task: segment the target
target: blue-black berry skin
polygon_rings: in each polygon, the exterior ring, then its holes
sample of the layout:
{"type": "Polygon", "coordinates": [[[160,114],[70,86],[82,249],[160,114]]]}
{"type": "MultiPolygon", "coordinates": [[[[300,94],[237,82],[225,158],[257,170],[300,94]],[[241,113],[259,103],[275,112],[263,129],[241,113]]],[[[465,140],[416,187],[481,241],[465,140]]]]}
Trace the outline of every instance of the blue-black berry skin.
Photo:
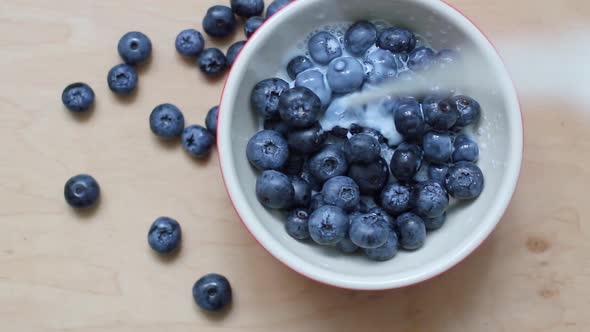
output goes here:
{"type": "Polygon", "coordinates": [[[152,44],[149,38],[141,32],[133,31],[125,34],[120,40],[118,44],[118,53],[125,63],[129,65],[136,65],[144,63],[149,59],[152,53],[152,44]]]}
{"type": "Polygon", "coordinates": [[[78,113],[82,113],[90,110],[94,103],[95,99],[95,94],[92,88],[88,84],[79,82],[68,85],[64,90],[62,94],[62,101],[66,108],[72,112],[78,113]]]}
{"type": "Polygon", "coordinates": [[[170,139],[179,137],[184,129],[184,125],[185,121],[182,112],[173,104],[166,103],[157,106],[152,112],[149,120],[150,124],[150,128],[155,135],[164,139],[170,139]]]}
{"type": "Polygon", "coordinates": [[[211,312],[219,311],[231,303],[232,299],[232,289],[228,280],[224,276],[213,273],[204,276],[197,281],[193,286],[192,293],[195,303],[202,309],[206,311],[213,311],[211,312]]]}
{"type": "Polygon", "coordinates": [[[236,20],[232,9],[226,6],[216,5],[209,8],[203,20],[203,28],[205,32],[209,35],[213,37],[223,38],[228,36],[235,30],[236,26],[236,20]]]}
{"type": "Polygon", "coordinates": [[[90,207],[96,204],[100,195],[100,187],[97,182],[92,176],[85,174],[80,174],[69,179],[64,186],[64,195],[66,201],[71,207],[81,209],[90,207]]]}
{"type": "Polygon", "coordinates": [[[128,95],[132,93],[136,88],[138,83],[138,75],[136,70],[131,66],[127,64],[120,64],[115,66],[109,71],[107,79],[110,90],[117,94],[122,95],[128,95]]]}
{"type": "Polygon", "coordinates": [[[227,58],[223,52],[216,48],[208,48],[203,51],[199,57],[197,62],[200,69],[205,75],[210,76],[218,76],[224,73],[228,66],[228,62],[227,58]]]}
{"type": "Polygon", "coordinates": [[[175,46],[178,53],[184,56],[191,57],[196,57],[200,55],[204,48],[205,44],[204,38],[200,32],[194,29],[187,29],[180,32],[177,37],[175,41],[175,46]]]}
{"type": "Polygon", "coordinates": [[[152,224],[148,233],[148,243],[153,250],[161,254],[169,254],[179,247],[181,240],[181,228],[179,223],[174,219],[167,217],[158,217],[152,224]]]}

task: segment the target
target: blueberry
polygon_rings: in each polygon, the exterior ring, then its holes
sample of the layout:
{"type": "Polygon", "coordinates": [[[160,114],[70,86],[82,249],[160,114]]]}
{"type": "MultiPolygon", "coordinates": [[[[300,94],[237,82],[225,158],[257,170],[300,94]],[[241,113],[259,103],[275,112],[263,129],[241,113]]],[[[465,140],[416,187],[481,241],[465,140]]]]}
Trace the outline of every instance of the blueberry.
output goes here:
{"type": "Polygon", "coordinates": [[[289,150],[287,140],[281,135],[278,132],[270,130],[264,130],[255,134],[248,142],[246,152],[249,162],[257,168],[263,170],[273,169],[277,170],[284,166],[287,161],[289,154],[289,150]]]}
{"type": "Polygon", "coordinates": [[[468,200],[478,198],[484,188],[484,177],[480,168],[476,165],[472,163],[463,161],[457,163],[450,168],[445,181],[445,186],[451,196],[460,200],[468,200]]]}
{"type": "Polygon", "coordinates": [[[266,19],[270,18],[273,15],[284,7],[285,7],[288,3],[294,0],[274,0],[268,7],[266,15],[266,19]]]}
{"type": "Polygon", "coordinates": [[[148,237],[148,243],[153,250],[161,254],[167,254],[173,251],[179,247],[181,240],[181,228],[179,224],[176,220],[166,217],[158,217],[152,224],[149,230],[148,237]]]}
{"type": "Polygon", "coordinates": [[[279,99],[279,112],[282,120],[291,127],[296,128],[306,128],[314,125],[318,119],[322,108],[321,102],[319,97],[309,89],[304,87],[295,87],[282,93],[279,99]]]}
{"type": "Polygon", "coordinates": [[[409,55],[408,66],[410,70],[417,71],[421,71],[428,70],[435,62],[435,53],[432,49],[424,47],[419,47],[411,51],[409,55]]]}
{"type": "Polygon", "coordinates": [[[196,304],[202,309],[209,311],[218,311],[229,305],[232,300],[232,290],[229,281],[224,276],[217,274],[208,274],[199,279],[193,286],[192,293],[196,304]]]}
{"type": "Polygon", "coordinates": [[[279,118],[274,118],[272,119],[265,119],[263,123],[263,128],[267,130],[273,130],[278,132],[285,137],[287,137],[290,131],[290,127],[279,118]]]}
{"type": "Polygon", "coordinates": [[[335,93],[346,94],[358,90],[362,85],[364,81],[364,69],[362,64],[357,59],[350,57],[341,57],[332,61],[329,65],[327,72],[327,80],[330,87],[335,93]]]}
{"type": "Polygon", "coordinates": [[[219,109],[218,106],[213,106],[208,112],[206,116],[205,122],[207,130],[214,136],[216,136],[217,128],[218,113],[219,109]]]}
{"type": "Polygon", "coordinates": [[[356,252],[359,248],[358,246],[351,241],[348,232],[348,230],[345,236],[341,241],[337,243],[336,247],[342,252],[348,254],[352,254],[356,252]]]}
{"type": "Polygon", "coordinates": [[[288,139],[289,149],[300,152],[304,154],[308,154],[316,152],[321,148],[327,136],[319,124],[317,124],[311,127],[299,130],[290,131],[288,135],[288,139]]]}
{"type": "Polygon", "coordinates": [[[288,175],[295,175],[299,176],[302,172],[304,167],[305,162],[305,158],[302,154],[290,152],[287,160],[285,164],[282,169],[282,172],[288,175]]]}
{"type": "Polygon", "coordinates": [[[100,188],[96,180],[92,176],[84,174],[77,175],[69,179],[64,186],[64,196],[66,201],[71,207],[78,208],[87,208],[92,206],[97,202],[100,195],[100,188]]]}
{"type": "Polygon", "coordinates": [[[391,52],[377,48],[376,50],[368,54],[363,60],[366,78],[369,83],[380,83],[386,80],[395,78],[397,72],[398,66],[394,56],[391,52]]]}
{"type": "Polygon", "coordinates": [[[394,218],[381,207],[377,206],[370,209],[369,213],[375,214],[382,218],[389,225],[391,229],[393,229],[395,225],[395,218],[394,218]]]}
{"type": "Polygon", "coordinates": [[[182,112],[173,104],[166,103],[159,105],[153,109],[149,120],[151,131],[159,137],[166,139],[170,139],[181,136],[185,121],[182,112]]]}
{"type": "Polygon", "coordinates": [[[314,176],[312,175],[310,170],[309,169],[309,162],[305,162],[303,166],[303,171],[301,172],[301,176],[302,178],[310,183],[313,192],[318,192],[322,190],[323,183],[324,182],[319,180],[314,176]]]}
{"type": "Polygon", "coordinates": [[[339,126],[336,126],[329,131],[329,134],[337,138],[346,139],[348,138],[349,131],[347,128],[343,128],[339,126]]]}
{"type": "Polygon", "coordinates": [[[363,55],[370,48],[376,43],[377,39],[377,31],[375,26],[371,22],[365,21],[358,21],[349,28],[345,34],[344,40],[345,48],[351,55],[359,57],[363,55]]]}
{"type": "Polygon", "coordinates": [[[478,122],[480,118],[481,114],[481,107],[479,103],[475,100],[467,96],[460,95],[451,98],[451,104],[459,111],[460,115],[455,125],[454,129],[459,130],[465,127],[478,122]]]}
{"type": "Polygon", "coordinates": [[[221,38],[229,36],[234,30],[236,26],[236,20],[232,10],[226,6],[216,5],[209,8],[203,20],[203,28],[206,33],[213,37],[219,37],[221,38]]]}
{"type": "Polygon", "coordinates": [[[314,67],[313,63],[311,61],[308,57],[304,56],[297,56],[290,60],[287,66],[287,73],[291,79],[295,80],[299,74],[305,71],[314,67]]]}
{"type": "Polygon", "coordinates": [[[424,120],[420,104],[414,100],[410,99],[400,103],[394,114],[394,119],[396,130],[402,135],[407,138],[414,139],[422,135],[425,128],[424,120]]]}
{"type": "Polygon", "coordinates": [[[95,100],[95,94],[93,90],[90,86],[85,83],[74,83],[67,86],[64,90],[62,94],[62,101],[66,108],[72,112],[85,112],[89,110],[93,105],[95,100]]]}
{"type": "Polygon", "coordinates": [[[311,186],[309,182],[297,176],[291,176],[291,182],[294,189],[294,194],[293,207],[308,207],[310,203],[311,199],[312,191],[311,186]]]}
{"type": "Polygon", "coordinates": [[[244,27],[244,32],[247,38],[249,39],[254,33],[264,22],[265,21],[263,17],[258,16],[255,16],[251,17],[245,22],[244,27]]]}
{"type": "Polygon", "coordinates": [[[363,128],[363,130],[362,132],[369,135],[374,137],[378,142],[380,144],[386,144],[388,143],[386,138],[381,134],[381,132],[375,129],[366,127],[368,128],[363,128]]]}
{"type": "Polygon", "coordinates": [[[413,197],[412,199],[415,211],[419,216],[427,218],[433,218],[441,216],[445,211],[449,204],[449,196],[445,188],[440,183],[433,181],[427,181],[415,185],[413,192],[413,197]]]}
{"type": "Polygon", "coordinates": [[[414,34],[410,31],[402,28],[392,27],[384,30],[380,33],[378,38],[377,45],[381,48],[389,51],[395,53],[406,53],[410,52],[415,48],[416,44],[416,38],[414,34]]]}
{"type": "Polygon", "coordinates": [[[350,134],[354,135],[362,133],[364,130],[365,129],[361,126],[355,123],[353,123],[352,125],[351,123],[349,130],[350,134]]]}
{"type": "Polygon", "coordinates": [[[419,169],[415,175],[414,177],[414,181],[417,182],[422,182],[429,181],[430,179],[428,172],[430,165],[431,164],[427,161],[423,161],[419,169]]]}
{"type": "Polygon", "coordinates": [[[152,51],[152,44],[149,38],[144,33],[133,31],[135,32],[129,32],[122,36],[118,44],[118,53],[125,63],[129,65],[133,65],[145,63],[151,55],[152,51]]]}
{"type": "Polygon", "coordinates": [[[125,64],[120,64],[115,66],[109,71],[108,76],[108,83],[110,90],[116,93],[121,95],[125,95],[129,94],[134,91],[137,86],[138,82],[138,76],[136,70],[132,66],[125,64]]]}
{"type": "Polygon", "coordinates": [[[359,186],[351,178],[343,176],[338,176],[329,180],[323,185],[322,194],[326,204],[338,206],[346,211],[352,211],[360,203],[360,193],[359,186]]]}
{"type": "Polygon", "coordinates": [[[272,170],[267,170],[258,176],[256,183],[256,195],[261,204],[268,208],[275,209],[285,209],[293,206],[295,195],[295,190],[289,177],[282,173],[272,170]]]}
{"type": "Polygon", "coordinates": [[[433,231],[441,228],[444,224],[446,220],[447,215],[446,212],[440,216],[433,218],[423,218],[423,220],[425,224],[426,229],[429,231],[433,231]]]}
{"type": "Polygon", "coordinates": [[[396,221],[400,246],[407,250],[415,250],[421,248],[424,244],[426,237],[426,228],[423,220],[418,216],[412,213],[406,213],[399,216],[396,221]]]}
{"type": "Polygon", "coordinates": [[[199,125],[193,125],[184,129],[182,133],[182,145],[185,150],[191,155],[199,158],[206,157],[209,153],[211,149],[215,142],[213,136],[203,127],[199,125]]]}
{"type": "Polygon", "coordinates": [[[322,194],[321,193],[317,193],[313,195],[310,204],[310,211],[314,211],[324,205],[324,199],[322,194]]]}
{"type": "Polygon", "coordinates": [[[438,182],[442,184],[444,182],[449,169],[450,168],[446,165],[429,164],[427,172],[428,172],[428,176],[430,180],[438,182]]]}
{"type": "Polygon", "coordinates": [[[308,70],[301,73],[297,76],[295,83],[295,87],[305,87],[309,89],[319,97],[322,103],[322,107],[326,107],[330,103],[332,96],[332,91],[328,85],[325,78],[324,74],[316,69],[308,70]]]}
{"type": "Polygon", "coordinates": [[[194,29],[187,29],[180,32],[177,36],[175,42],[175,46],[178,53],[184,56],[195,57],[200,55],[204,48],[205,44],[204,38],[200,32],[194,29]]]}
{"type": "Polygon", "coordinates": [[[378,158],[375,162],[364,164],[352,163],[349,168],[348,176],[352,178],[358,185],[362,194],[368,195],[378,193],[382,190],[389,180],[389,170],[386,161],[382,158],[378,158]]]}
{"type": "Polygon", "coordinates": [[[228,65],[231,67],[235,61],[235,60],[245,44],[246,44],[246,41],[239,41],[233,44],[228,48],[226,56],[228,65]]]}
{"type": "Polygon", "coordinates": [[[383,190],[380,197],[381,206],[388,212],[394,215],[398,215],[405,212],[409,211],[411,208],[411,200],[412,196],[410,187],[402,184],[397,183],[393,183],[386,186],[383,190]]]}
{"type": "Polygon", "coordinates": [[[270,78],[259,82],[256,85],[252,91],[251,96],[251,104],[255,111],[266,119],[279,118],[279,101],[280,97],[285,91],[289,90],[289,83],[279,78],[270,78]]]}
{"type": "Polygon", "coordinates": [[[359,212],[363,213],[367,213],[372,209],[378,207],[377,201],[376,203],[374,199],[374,198],[370,196],[361,196],[361,198],[359,206],[359,212]]]}
{"type": "Polygon", "coordinates": [[[394,152],[390,165],[391,172],[399,181],[409,181],[413,179],[421,165],[422,161],[423,153],[419,146],[412,144],[402,143],[394,152]]]}
{"type": "Polygon", "coordinates": [[[201,54],[198,59],[198,64],[200,69],[205,75],[210,76],[216,76],[221,74],[227,69],[228,65],[228,61],[226,57],[220,49],[214,48],[209,48],[204,50],[201,54]]]}
{"type": "Polygon", "coordinates": [[[309,220],[309,213],[307,210],[299,208],[290,212],[287,217],[285,225],[286,232],[295,239],[300,240],[306,240],[310,238],[309,228],[308,224],[309,220]]]}
{"type": "Polygon", "coordinates": [[[397,254],[399,242],[396,233],[392,230],[389,231],[387,242],[381,246],[377,248],[369,249],[364,249],[365,254],[370,260],[377,261],[381,262],[391,260],[397,254]]]}
{"type": "Polygon", "coordinates": [[[446,163],[450,161],[453,150],[453,140],[451,135],[447,133],[432,131],[428,131],[423,137],[422,143],[424,155],[425,159],[433,163],[437,163],[442,164],[446,163]]]}
{"type": "Polygon", "coordinates": [[[443,69],[452,68],[457,65],[460,61],[460,57],[458,52],[454,50],[448,49],[443,49],[436,54],[436,59],[435,57],[436,62],[440,69],[443,69]]]}
{"type": "Polygon", "coordinates": [[[381,152],[381,148],[378,140],[373,136],[369,134],[365,133],[360,133],[355,135],[354,135],[345,143],[344,147],[344,151],[346,155],[347,159],[350,163],[370,163],[376,161],[379,157],[381,152]]]}
{"type": "Polygon", "coordinates": [[[312,157],[309,161],[309,169],[311,174],[322,183],[337,176],[345,175],[348,169],[348,165],[344,153],[340,148],[333,145],[327,145],[319,152],[312,157]]]}
{"type": "Polygon", "coordinates": [[[479,148],[476,142],[465,135],[461,134],[456,136],[454,143],[454,150],[452,156],[453,163],[454,162],[464,161],[475,162],[479,159],[479,148]]]}
{"type": "Polygon", "coordinates": [[[380,247],[385,244],[389,236],[390,227],[383,218],[376,214],[370,213],[359,215],[353,218],[350,227],[349,234],[353,243],[362,248],[367,249],[372,249],[380,247]]]}
{"type": "Polygon", "coordinates": [[[336,37],[330,33],[325,31],[322,31],[317,33],[311,37],[308,43],[308,47],[309,53],[313,60],[320,64],[324,65],[328,65],[331,61],[341,56],[342,56],[342,49],[340,43],[336,37]]]}
{"type": "Polygon", "coordinates": [[[241,17],[248,18],[255,16],[261,15],[264,9],[264,0],[231,0],[231,7],[233,11],[236,15],[241,17]]]}
{"type": "Polygon", "coordinates": [[[451,129],[455,124],[459,118],[460,114],[456,107],[453,106],[447,98],[442,100],[437,96],[427,96],[424,100],[422,104],[424,119],[426,123],[436,130],[445,131],[451,129]]]}
{"type": "Polygon", "coordinates": [[[312,213],[309,219],[309,230],[311,238],[317,243],[321,245],[335,245],[342,240],[343,240],[349,227],[349,221],[348,216],[344,210],[338,207],[330,205],[323,205],[312,213]]]}

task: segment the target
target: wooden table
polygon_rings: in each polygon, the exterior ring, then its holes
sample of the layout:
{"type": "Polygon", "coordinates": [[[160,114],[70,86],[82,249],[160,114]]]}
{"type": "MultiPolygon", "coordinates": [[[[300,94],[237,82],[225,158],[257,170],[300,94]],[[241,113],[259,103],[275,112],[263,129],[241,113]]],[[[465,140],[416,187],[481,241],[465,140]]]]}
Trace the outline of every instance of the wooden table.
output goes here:
{"type": "MultiPolygon", "coordinates": [[[[206,111],[218,101],[223,81],[206,80],[194,65],[177,57],[173,44],[176,33],[185,27],[199,27],[205,10],[220,0],[175,0],[172,5],[160,0],[93,1],[55,0],[0,0],[0,71],[3,83],[0,92],[0,138],[3,154],[0,163],[0,331],[66,331],[70,332],[226,331],[589,331],[590,316],[590,205],[588,201],[590,178],[590,118],[578,102],[527,98],[523,100],[526,140],[523,174],[513,202],[498,230],[476,253],[444,276],[410,288],[388,292],[366,293],[333,289],[305,279],[271,258],[240,225],[225,193],[215,152],[208,162],[194,162],[175,144],[162,144],[149,132],[148,114],[157,103],[173,102],[182,109],[189,123],[203,123],[206,111]],[[110,67],[119,62],[115,47],[119,37],[132,28],[148,33],[154,44],[154,61],[140,72],[140,91],[132,100],[120,101],[109,92],[104,80],[110,67]],[[232,310],[225,317],[202,315],[193,304],[190,287],[199,276],[215,270],[229,276],[236,292],[232,310]],[[181,220],[184,234],[183,248],[178,256],[166,261],[155,256],[147,246],[146,233],[152,219],[165,214],[181,220]],[[104,189],[100,208],[85,214],[74,213],[64,202],[62,187],[68,177],[82,171],[95,175],[104,189]],[[61,89],[74,80],[91,83],[97,94],[97,108],[89,117],[77,118],[65,111],[60,101],[61,89]]],[[[468,15],[494,40],[521,30],[548,35],[572,20],[589,21],[590,5],[585,0],[453,0],[454,4],[468,15]]],[[[226,48],[230,42],[212,44],[226,48]]]]}

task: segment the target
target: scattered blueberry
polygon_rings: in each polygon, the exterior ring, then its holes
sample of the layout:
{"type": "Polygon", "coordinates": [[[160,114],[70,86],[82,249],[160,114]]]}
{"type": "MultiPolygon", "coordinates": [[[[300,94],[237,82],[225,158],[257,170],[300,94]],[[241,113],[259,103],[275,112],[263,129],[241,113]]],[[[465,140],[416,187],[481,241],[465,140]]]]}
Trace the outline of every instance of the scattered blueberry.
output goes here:
{"type": "Polygon", "coordinates": [[[456,136],[454,143],[454,150],[452,156],[453,162],[467,161],[472,162],[476,162],[479,157],[479,148],[476,142],[465,135],[461,134],[456,136]]]}
{"type": "Polygon", "coordinates": [[[409,181],[413,179],[421,165],[422,161],[423,153],[419,146],[412,144],[402,143],[394,152],[390,165],[391,172],[399,181],[409,181]]]}
{"type": "Polygon", "coordinates": [[[179,224],[176,220],[166,217],[158,217],[152,224],[149,230],[148,237],[148,243],[153,250],[161,254],[167,254],[173,251],[179,247],[181,240],[181,228],[179,224]]]}
{"type": "Polygon", "coordinates": [[[236,20],[232,9],[226,6],[216,5],[209,8],[203,20],[203,28],[206,33],[213,37],[219,37],[221,38],[229,36],[235,29],[236,25],[236,20]]]}
{"type": "Polygon", "coordinates": [[[266,170],[258,178],[256,182],[256,195],[261,204],[268,208],[275,209],[283,209],[293,207],[295,192],[291,180],[285,174],[272,170],[266,170]]]}
{"type": "Polygon", "coordinates": [[[215,142],[214,141],[214,137],[203,127],[199,125],[193,125],[184,129],[182,133],[182,145],[185,150],[190,154],[195,157],[202,158],[207,156],[215,142]]]}
{"type": "Polygon", "coordinates": [[[369,195],[380,193],[389,180],[389,169],[387,163],[384,159],[379,157],[376,161],[366,164],[354,163],[349,166],[348,176],[354,180],[358,185],[362,194],[369,195]]]}
{"type": "Polygon", "coordinates": [[[326,204],[337,206],[347,211],[351,211],[360,203],[360,191],[358,185],[351,178],[343,176],[337,176],[325,182],[322,191],[323,198],[326,204]]]}
{"type": "Polygon", "coordinates": [[[409,55],[408,66],[411,70],[416,71],[421,71],[428,70],[435,62],[435,53],[432,49],[424,47],[418,47],[413,50],[409,55]]]}
{"type": "Polygon", "coordinates": [[[181,136],[185,121],[182,112],[173,104],[165,103],[167,104],[162,104],[153,109],[149,121],[152,132],[159,137],[166,139],[170,139],[181,136]]]}
{"type": "Polygon", "coordinates": [[[386,80],[395,78],[398,68],[398,66],[394,56],[391,52],[385,50],[379,49],[368,54],[363,60],[366,78],[369,83],[380,83],[386,80]]]}
{"type": "Polygon", "coordinates": [[[410,52],[415,48],[416,44],[416,37],[411,31],[401,28],[392,27],[384,30],[379,34],[378,41],[377,45],[381,48],[389,51],[393,53],[406,53],[410,52]]]}
{"type": "Polygon", "coordinates": [[[422,135],[425,128],[424,120],[420,104],[416,101],[411,99],[401,103],[394,114],[394,120],[397,131],[405,137],[410,139],[414,139],[422,135]]]}
{"type": "Polygon", "coordinates": [[[67,86],[64,90],[62,94],[62,101],[66,108],[72,112],[78,113],[87,111],[91,108],[94,103],[95,99],[95,94],[93,90],[90,86],[85,83],[74,83],[67,86]]]}
{"type": "Polygon", "coordinates": [[[134,31],[126,33],[119,41],[118,46],[118,53],[125,63],[129,65],[135,65],[145,63],[151,55],[152,51],[152,44],[149,38],[143,33],[134,31]]]}
{"type": "Polygon", "coordinates": [[[262,15],[264,8],[264,0],[231,0],[231,7],[233,11],[236,15],[241,17],[248,18],[255,16],[262,15]]]}
{"type": "Polygon", "coordinates": [[[288,3],[294,0],[274,0],[268,7],[266,15],[266,19],[270,18],[273,15],[284,7],[285,7],[288,3]]]}
{"type": "Polygon", "coordinates": [[[309,230],[311,238],[317,243],[321,245],[335,245],[344,239],[349,226],[349,220],[347,215],[344,210],[338,207],[330,205],[323,205],[312,213],[309,219],[309,230]]]}
{"type": "Polygon", "coordinates": [[[353,243],[362,248],[367,249],[372,249],[380,247],[385,244],[389,236],[390,230],[390,226],[383,218],[376,214],[369,213],[359,215],[353,218],[350,226],[349,235],[353,243]]]}
{"type": "Polygon", "coordinates": [[[288,137],[289,148],[292,150],[307,154],[313,153],[318,151],[322,146],[327,136],[319,124],[314,125],[314,126],[307,128],[293,131],[289,132],[288,137]]]}
{"type": "Polygon", "coordinates": [[[450,168],[446,165],[429,164],[428,169],[428,176],[430,180],[435,181],[441,183],[441,184],[445,182],[445,179],[449,169],[450,168]]]}
{"type": "Polygon", "coordinates": [[[280,78],[271,78],[258,82],[252,91],[251,96],[251,102],[252,106],[258,113],[260,115],[266,119],[279,118],[279,101],[280,97],[285,91],[289,90],[289,84],[280,78]]]}
{"type": "Polygon", "coordinates": [[[327,72],[327,80],[332,90],[336,93],[344,94],[352,92],[359,89],[362,85],[364,81],[364,69],[362,64],[357,59],[350,57],[341,57],[332,61],[329,66],[327,72]]]}
{"type": "Polygon", "coordinates": [[[257,168],[261,170],[266,170],[273,169],[277,170],[284,166],[287,161],[289,154],[289,150],[287,140],[281,135],[278,132],[270,130],[264,130],[255,134],[248,142],[246,152],[249,162],[257,168]]]}
{"type": "Polygon", "coordinates": [[[472,98],[462,95],[451,97],[451,104],[459,111],[460,115],[455,125],[455,129],[459,130],[465,127],[478,122],[480,118],[481,114],[481,107],[479,103],[472,98]]]}
{"type": "Polygon", "coordinates": [[[220,49],[214,48],[209,48],[204,50],[201,54],[198,59],[198,64],[200,69],[205,75],[210,76],[216,76],[221,74],[227,69],[228,65],[228,61],[226,57],[220,49]]]}
{"type": "Polygon", "coordinates": [[[313,211],[317,210],[319,208],[324,205],[324,199],[322,194],[321,193],[317,193],[313,195],[310,204],[310,210],[313,211]]]}
{"type": "Polygon", "coordinates": [[[371,22],[365,21],[358,21],[351,26],[347,31],[345,35],[344,41],[345,47],[348,52],[354,56],[360,57],[372,46],[376,43],[377,39],[377,31],[375,26],[371,22]]]}
{"type": "Polygon", "coordinates": [[[265,21],[263,17],[258,16],[255,16],[251,17],[245,22],[244,27],[244,32],[247,38],[250,38],[254,33],[264,22],[265,21]]]}
{"type": "Polygon", "coordinates": [[[427,181],[415,185],[413,192],[413,199],[414,211],[420,216],[427,218],[433,218],[441,216],[445,211],[449,204],[449,196],[446,190],[440,183],[433,181],[427,181]]]}
{"type": "Polygon", "coordinates": [[[192,57],[196,57],[200,55],[204,48],[205,44],[204,38],[200,32],[194,29],[187,29],[180,32],[177,36],[175,42],[175,46],[178,53],[184,56],[192,57]]]}
{"type": "Polygon", "coordinates": [[[199,279],[193,286],[192,293],[196,304],[202,309],[209,311],[219,311],[228,305],[229,305],[232,300],[232,290],[229,281],[224,276],[217,274],[208,274],[199,279]]]}
{"type": "Polygon", "coordinates": [[[447,99],[441,100],[436,96],[427,96],[424,100],[422,104],[425,122],[436,130],[445,131],[451,129],[457,121],[460,115],[459,111],[447,99]]]}
{"type": "Polygon", "coordinates": [[[312,194],[311,186],[309,182],[297,176],[291,176],[291,182],[294,189],[294,194],[293,207],[308,207],[310,203],[312,194]]]}
{"type": "Polygon", "coordinates": [[[69,179],[64,186],[64,196],[66,201],[71,207],[78,208],[87,208],[92,206],[97,202],[100,195],[100,188],[96,180],[92,176],[84,174],[77,175],[69,179]]]}
{"type": "Polygon", "coordinates": [[[115,66],[109,71],[108,76],[108,83],[110,90],[116,93],[121,95],[125,95],[129,94],[134,91],[137,86],[138,82],[138,76],[136,70],[132,66],[125,64],[120,64],[115,66]]]}
{"type": "Polygon", "coordinates": [[[287,66],[287,73],[291,79],[295,80],[299,74],[305,71],[314,67],[313,63],[311,61],[308,57],[304,56],[297,56],[290,60],[287,66]]]}
{"type": "Polygon", "coordinates": [[[226,57],[227,59],[228,66],[232,66],[235,60],[245,44],[246,44],[246,41],[238,41],[230,46],[228,49],[226,57]]]}
{"type": "Polygon", "coordinates": [[[328,32],[322,31],[317,33],[311,37],[308,43],[308,47],[309,53],[313,60],[320,64],[324,65],[328,65],[331,61],[341,56],[342,56],[342,49],[340,43],[336,37],[328,32]]]}
{"type": "Polygon", "coordinates": [[[214,136],[216,136],[217,130],[217,124],[219,107],[217,106],[213,106],[208,112],[206,116],[205,122],[207,130],[214,136]]]}
{"type": "Polygon", "coordinates": [[[412,213],[406,213],[401,215],[397,218],[396,222],[399,238],[399,242],[401,247],[407,250],[417,250],[423,246],[426,238],[426,228],[423,220],[418,216],[412,213]]]}
{"type": "Polygon", "coordinates": [[[426,229],[429,231],[433,231],[441,228],[444,224],[446,220],[447,214],[445,213],[440,216],[433,218],[423,218],[423,220],[425,224],[426,229]]]}
{"type": "Polygon", "coordinates": [[[371,260],[381,262],[390,260],[397,254],[398,250],[398,238],[396,234],[393,230],[390,230],[387,241],[381,246],[377,248],[369,249],[364,249],[366,256],[371,260]]]}
{"type": "Polygon", "coordinates": [[[402,184],[397,183],[393,183],[386,186],[383,190],[380,197],[381,206],[388,212],[394,215],[398,215],[405,212],[409,211],[411,208],[411,200],[412,196],[410,187],[402,184]]]}
{"type": "Polygon", "coordinates": [[[332,145],[326,145],[323,149],[312,157],[309,161],[309,170],[314,177],[322,183],[337,176],[341,176],[346,174],[348,169],[348,164],[344,152],[339,147],[332,145]]]}
{"type": "Polygon", "coordinates": [[[423,137],[422,143],[424,155],[425,159],[433,163],[437,163],[442,164],[446,163],[450,161],[453,150],[453,139],[451,135],[447,133],[432,131],[428,131],[423,137]]]}
{"type": "Polygon", "coordinates": [[[468,162],[458,162],[450,168],[446,177],[445,186],[451,196],[460,200],[468,200],[478,198],[484,188],[484,177],[480,168],[475,164],[468,162]]]}
{"type": "Polygon", "coordinates": [[[316,69],[311,70],[307,70],[299,74],[295,82],[295,87],[305,87],[309,89],[319,97],[322,103],[322,107],[326,107],[330,103],[332,96],[332,91],[328,85],[323,73],[316,69]]]}
{"type": "Polygon", "coordinates": [[[265,119],[263,123],[263,128],[267,130],[273,130],[278,132],[285,137],[287,137],[290,131],[290,127],[279,118],[273,118],[271,119],[265,119]]]}
{"type": "Polygon", "coordinates": [[[347,159],[350,163],[370,163],[375,161],[379,158],[381,151],[381,147],[378,140],[373,136],[369,134],[365,133],[360,133],[355,135],[354,135],[345,143],[344,147],[344,151],[346,155],[347,159]]]}
{"type": "Polygon", "coordinates": [[[309,220],[309,213],[307,210],[299,208],[290,212],[287,217],[285,225],[286,232],[295,239],[300,240],[306,240],[310,238],[309,228],[308,224],[309,220]]]}
{"type": "Polygon", "coordinates": [[[281,119],[291,127],[298,128],[305,128],[314,125],[318,119],[322,108],[321,102],[318,96],[309,89],[304,87],[295,87],[282,93],[279,99],[279,110],[281,119]]]}

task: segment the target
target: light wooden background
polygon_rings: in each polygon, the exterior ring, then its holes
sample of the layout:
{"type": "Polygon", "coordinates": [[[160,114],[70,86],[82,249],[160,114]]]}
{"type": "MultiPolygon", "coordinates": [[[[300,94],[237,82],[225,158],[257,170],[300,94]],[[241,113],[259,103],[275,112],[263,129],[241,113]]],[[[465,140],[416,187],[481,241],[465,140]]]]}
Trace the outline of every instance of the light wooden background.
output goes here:
{"type": "MultiPolygon", "coordinates": [[[[196,162],[187,157],[178,144],[161,144],[149,131],[148,116],[155,104],[172,101],[182,109],[189,123],[202,123],[207,110],[217,103],[223,82],[205,80],[195,66],[177,57],[173,44],[176,33],[187,27],[200,27],[206,8],[222,0],[77,0],[0,0],[0,307],[0,330],[8,332],[67,332],[245,331],[589,331],[590,315],[590,208],[589,200],[590,170],[590,112],[575,101],[546,100],[541,97],[523,99],[525,130],[525,157],[521,181],[513,202],[498,230],[476,253],[446,275],[408,289],[376,293],[345,291],[315,284],[289,270],[269,256],[241,226],[225,194],[215,152],[208,162],[196,162]],[[115,44],[123,33],[134,28],[150,35],[154,45],[153,63],[141,71],[139,92],[132,100],[120,101],[107,90],[106,73],[118,60],[115,44]],[[207,316],[196,310],[191,295],[192,284],[199,276],[212,270],[228,275],[235,289],[235,303],[226,316],[207,316]],[[77,215],[63,201],[63,185],[68,177],[82,171],[95,175],[104,190],[100,207],[92,213],[77,215]],[[182,252],[172,260],[158,259],[147,246],[146,233],[154,217],[168,214],[182,223],[184,240],[182,252]],[[97,108],[88,118],[76,118],[63,109],[59,97],[64,86],[72,81],[87,81],[97,92],[97,108]]],[[[590,6],[586,0],[453,0],[453,4],[470,16],[494,40],[521,30],[547,36],[571,20],[589,21],[590,6]]]]}

